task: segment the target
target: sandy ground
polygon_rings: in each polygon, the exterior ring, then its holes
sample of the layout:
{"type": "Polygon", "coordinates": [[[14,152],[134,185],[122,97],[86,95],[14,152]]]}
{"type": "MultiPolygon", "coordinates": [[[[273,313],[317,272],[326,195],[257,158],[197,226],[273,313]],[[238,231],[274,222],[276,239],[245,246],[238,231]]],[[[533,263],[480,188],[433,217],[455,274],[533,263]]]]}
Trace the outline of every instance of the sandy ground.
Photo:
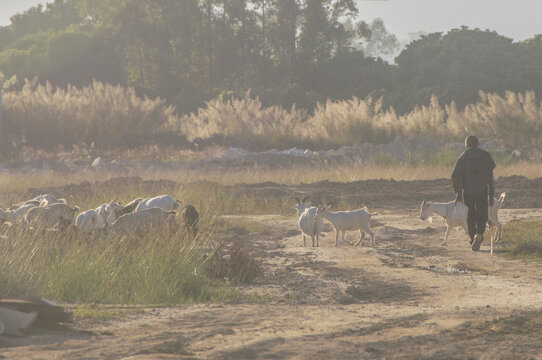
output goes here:
{"type": "MultiPolygon", "coordinates": [[[[362,247],[351,247],[360,235],[355,232],[347,233],[346,241],[333,248],[334,234],[328,223],[318,248],[304,247],[293,209],[291,216],[266,215],[250,217],[272,229],[262,234],[238,235],[263,268],[263,275],[250,285],[241,287],[242,292],[260,295],[261,301],[235,304],[200,304],[169,308],[148,308],[119,320],[80,320],[53,330],[36,330],[21,338],[0,337],[0,359],[364,359],[542,359],[542,264],[538,262],[506,258],[499,243],[495,244],[493,256],[489,252],[489,238],[484,242],[480,252],[471,252],[464,233],[458,230],[452,232],[446,247],[440,246],[445,227],[441,219],[435,219],[431,224],[419,220],[419,201],[423,198],[436,201],[449,199],[449,180],[428,182],[371,181],[351,183],[323,183],[286,187],[271,183],[244,186],[238,191],[258,193],[267,198],[312,194],[314,199],[323,198],[340,205],[343,197],[359,196],[359,202],[367,204],[379,213],[373,217],[373,228],[377,237],[377,245],[371,248],[369,239],[364,239],[362,247]]],[[[499,212],[502,222],[524,218],[542,218],[542,182],[516,177],[500,180],[497,188],[508,192],[505,208],[499,212]]],[[[70,188],[58,193],[65,195],[80,189],[70,188]]]]}
{"type": "MultiPolygon", "coordinates": [[[[452,233],[447,247],[439,246],[445,229],[441,220],[429,224],[419,220],[417,211],[382,211],[374,217],[377,247],[370,247],[368,238],[361,247],[352,247],[349,242],[357,240],[358,233],[347,233],[346,241],[333,248],[334,234],[328,225],[318,248],[303,247],[294,216],[254,216],[255,220],[264,222],[274,229],[272,235],[249,234],[245,240],[264,268],[264,277],[242,290],[265,295],[261,303],[212,305],[202,304],[170,308],[145,309],[143,313],[132,314],[121,320],[81,320],[56,330],[36,331],[22,338],[0,337],[0,359],[212,359],[377,359],[390,358],[451,359],[540,358],[542,351],[542,271],[540,263],[506,259],[496,243],[493,256],[489,254],[489,241],[484,242],[480,252],[471,252],[463,233],[457,230],[452,233]]],[[[504,222],[519,218],[533,217],[542,218],[542,209],[502,209],[500,215],[504,222]]]]}

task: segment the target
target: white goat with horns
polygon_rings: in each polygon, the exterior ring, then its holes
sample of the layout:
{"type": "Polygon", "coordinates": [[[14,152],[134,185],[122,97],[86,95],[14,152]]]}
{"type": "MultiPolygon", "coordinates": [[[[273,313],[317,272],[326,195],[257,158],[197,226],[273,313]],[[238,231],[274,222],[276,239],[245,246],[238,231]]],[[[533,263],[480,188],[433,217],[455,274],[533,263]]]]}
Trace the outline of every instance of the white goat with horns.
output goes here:
{"type": "Polygon", "coordinates": [[[297,210],[297,214],[299,218],[298,222],[298,226],[302,233],[303,242],[303,246],[306,246],[306,237],[311,236],[312,246],[319,247],[319,237],[323,230],[323,221],[321,220],[318,222],[313,221],[317,211],[317,208],[311,206],[311,202],[307,201],[310,195],[300,200],[299,198],[296,198],[297,204],[292,208],[297,210]]]}
{"type": "MultiPolygon", "coordinates": [[[[444,218],[446,225],[446,230],[444,239],[441,244],[441,246],[447,245],[447,239],[452,228],[461,227],[469,237],[467,221],[468,213],[468,208],[465,204],[460,202],[456,203],[453,201],[445,203],[427,202],[424,200],[421,205],[420,219],[424,221],[434,214],[436,214],[444,218]]],[[[488,224],[490,228],[490,233],[492,227],[496,227],[495,235],[491,234],[491,241],[492,243],[494,238],[497,242],[501,237],[501,229],[502,225],[498,219],[498,210],[504,201],[506,194],[504,191],[499,197],[499,199],[495,198],[493,206],[488,206],[488,224]]]]}

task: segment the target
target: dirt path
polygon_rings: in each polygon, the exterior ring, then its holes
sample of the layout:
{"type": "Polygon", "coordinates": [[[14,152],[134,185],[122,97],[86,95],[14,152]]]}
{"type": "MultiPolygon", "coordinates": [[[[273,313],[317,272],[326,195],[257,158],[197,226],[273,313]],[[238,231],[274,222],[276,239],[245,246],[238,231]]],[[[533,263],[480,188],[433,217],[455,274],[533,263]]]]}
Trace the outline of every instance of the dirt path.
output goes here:
{"type": "MultiPolygon", "coordinates": [[[[268,216],[253,217],[273,228],[272,235],[250,234],[245,240],[264,268],[264,277],[242,291],[263,294],[264,300],[256,304],[190,305],[177,308],[146,309],[143,314],[133,314],[122,320],[84,320],[58,330],[34,333],[21,339],[0,337],[0,359],[244,359],[265,358],[334,359],[429,358],[433,359],[496,358],[538,358],[542,352],[542,270],[541,263],[507,259],[499,254],[500,246],[495,245],[495,255],[490,255],[487,240],[479,253],[471,252],[461,231],[453,231],[447,247],[439,246],[445,228],[439,219],[430,224],[419,221],[417,211],[386,211],[375,217],[378,246],[369,248],[367,238],[362,247],[353,248],[348,242],[333,248],[334,236],[328,226],[319,248],[303,248],[294,217],[268,216]]],[[[500,215],[503,221],[526,217],[542,218],[542,209],[502,209],[500,215]]],[[[347,242],[357,240],[358,234],[347,233],[347,242]]]]}

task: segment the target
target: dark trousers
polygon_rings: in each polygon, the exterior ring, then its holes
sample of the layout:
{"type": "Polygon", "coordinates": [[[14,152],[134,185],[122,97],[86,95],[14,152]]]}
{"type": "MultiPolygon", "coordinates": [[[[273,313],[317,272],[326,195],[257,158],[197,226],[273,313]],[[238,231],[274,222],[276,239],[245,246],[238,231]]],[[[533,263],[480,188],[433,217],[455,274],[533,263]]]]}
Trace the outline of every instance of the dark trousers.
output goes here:
{"type": "Polygon", "coordinates": [[[465,204],[468,208],[468,215],[467,219],[469,235],[472,240],[476,234],[483,234],[485,231],[488,218],[488,196],[487,192],[477,194],[464,194],[464,200],[465,204]]]}

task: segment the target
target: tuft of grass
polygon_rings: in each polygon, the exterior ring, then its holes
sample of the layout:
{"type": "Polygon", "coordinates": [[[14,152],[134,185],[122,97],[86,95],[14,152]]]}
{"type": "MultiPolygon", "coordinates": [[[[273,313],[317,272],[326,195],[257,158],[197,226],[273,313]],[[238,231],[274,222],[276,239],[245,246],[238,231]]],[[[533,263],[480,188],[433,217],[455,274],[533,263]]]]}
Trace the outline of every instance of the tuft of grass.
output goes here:
{"type": "Polygon", "coordinates": [[[506,247],[507,252],[512,255],[517,257],[536,258],[542,258],[542,220],[523,220],[519,221],[512,221],[503,226],[503,233],[502,240],[506,247]]]}
{"type": "Polygon", "coordinates": [[[4,131],[12,146],[17,149],[29,144],[33,147],[41,149],[53,149],[59,145],[69,146],[85,144],[90,148],[110,149],[122,146],[135,146],[141,138],[156,133],[161,126],[175,117],[173,107],[166,105],[165,100],[142,98],[137,95],[134,89],[106,84],[95,81],[90,85],[80,89],[69,85],[66,89],[54,88],[48,83],[44,85],[38,84],[36,80],[32,81],[26,80],[21,88],[15,77],[4,84],[4,131]]]}

